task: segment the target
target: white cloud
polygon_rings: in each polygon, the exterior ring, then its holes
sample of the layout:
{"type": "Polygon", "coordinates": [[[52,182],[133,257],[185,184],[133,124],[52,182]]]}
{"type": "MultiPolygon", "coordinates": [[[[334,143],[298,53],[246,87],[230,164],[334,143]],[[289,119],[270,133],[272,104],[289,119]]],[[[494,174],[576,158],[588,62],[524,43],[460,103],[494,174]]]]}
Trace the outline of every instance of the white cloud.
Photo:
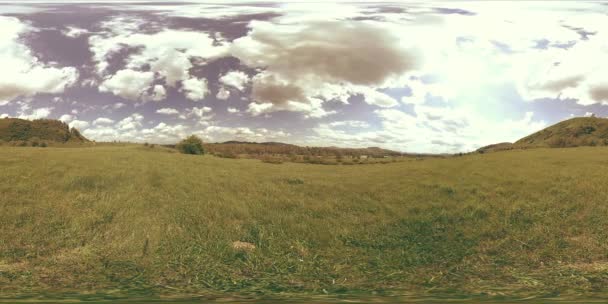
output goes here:
{"type": "Polygon", "coordinates": [[[320,142],[333,145],[361,147],[362,146],[378,146],[401,151],[426,153],[467,152],[472,151],[482,146],[499,142],[511,142],[537,131],[546,126],[545,121],[533,121],[533,112],[528,112],[519,120],[504,119],[496,121],[482,117],[457,108],[443,107],[415,106],[415,114],[410,114],[397,109],[381,109],[374,111],[381,120],[381,128],[372,130],[368,129],[361,130],[356,128],[350,129],[343,128],[347,123],[337,122],[339,123],[319,124],[314,130],[317,136],[312,136],[311,140],[314,144],[320,142]]]}
{"type": "Polygon", "coordinates": [[[89,127],[89,122],[80,120],[74,120],[69,123],[69,127],[71,128],[75,128],[79,130],[83,130],[89,127]]]}
{"type": "Polygon", "coordinates": [[[370,89],[367,89],[363,91],[364,99],[368,104],[375,105],[381,107],[393,107],[397,105],[398,105],[398,103],[395,99],[388,95],[387,94],[370,89]]]}
{"type": "Polygon", "coordinates": [[[179,114],[179,111],[173,108],[161,108],[156,111],[156,113],[161,114],[170,115],[174,115],[179,114]]]}
{"type": "Polygon", "coordinates": [[[151,100],[156,101],[161,101],[165,99],[166,97],[166,89],[161,85],[155,85],[153,88],[152,93],[150,97],[151,100]]]}
{"type": "Polygon", "coordinates": [[[106,125],[113,124],[115,121],[109,118],[103,117],[99,117],[93,121],[93,125],[106,125]]]}
{"type": "Polygon", "coordinates": [[[61,68],[45,64],[39,61],[25,45],[20,42],[19,37],[24,34],[32,30],[30,27],[13,17],[0,16],[0,65],[2,68],[2,72],[0,76],[0,99],[5,100],[10,100],[19,96],[31,96],[40,93],[59,93],[63,92],[65,88],[74,84],[78,78],[78,71],[72,67],[65,67],[61,68]]]}
{"type": "Polygon", "coordinates": [[[223,87],[220,87],[216,96],[217,99],[223,100],[227,100],[230,96],[230,91],[223,87]]]}
{"type": "Polygon", "coordinates": [[[253,141],[267,141],[284,139],[290,136],[289,133],[282,130],[275,131],[264,128],[234,127],[216,126],[208,126],[202,131],[196,133],[214,141],[236,140],[253,141]]]}
{"type": "Polygon", "coordinates": [[[239,113],[240,111],[239,109],[231,107],[229,107],[228,109],[227,107],[227,112],[230,113],[239,113]]]}
{"type": "Polygon", "coordinates": [[[143,129],[141,132],[142,136],[140,137],[147,139],[164,142],[175,142],[187,136],[187,127],[183,125],[169,125],[163,122],[161,122],[153,128],[149,129],[143,129]]]}
{"type": "Polygon", "coordinates": [[[356,128],[367,128],[370,126],[368,122],[356,120],[348,120],[346,121],[336,121],[329,123],[330,126],[335,127],[342,127],[344,126],[356,128]]]}
{"type": "Polygon", "coordinates": [[[86,137],[92,140],[99,141],[109,141],[125,139],[126,140],[131,140],[125,132],[120,132],[116,129],[112,127],[102,126],[97,126],[97,127],[86,129],[81,133],[86,137]]]}
{"type": "Polygon", "coordinates": [[[223,84],[229,86],[231,86],[239,90],[239,91],[243,91],[250,80],[249,76],[245,73],[241,71],[230,71],[224,75],[219,78],[219,81],[223,84]]]}
{"type": "Polygon", "coordinates": [[[211,113],[212,109],[209,107],[203,106],[205,107],[194,107],[190,109],[187,110],[187,115],[191,117],[195,117],[199,119],[199,121],[207,120],[211,118],[212,118],[212,114],[210,115],[206,115],[206,113],[211,113]]]}
{"type": "Polygon", "coordinates": [[[193,101],[199,101],[205,98],[205,97],[209,92],[206,78],[197,78],[193,77],[182,82],[182,91],[185,92],[185,96],[189,99],[193,101]]]}
{"type": "Polygon", "coordinates": [[[119,109],[125,106],[125,104],[120,102],[116,102],[118,103],[113,104],[112,108],[115,109],[119,109]]]}
{"type": "MultiPolygon", "coordinates": [[[[201,65],[210,60],[224,56],[228,50],[226,42],[214,40],[208,33],[197,31],[188,31],[167,29],[157,33],[149,34],[139,32],[146,21],[132,18],[117,17],[104,22],[102,26],[106,31],[102,34],[94,35],[89,38],[93,58],[96,63],[97,71],[100,76],[106,76],[112,55],[125,48],[136,49],[140,51],[129,55],[123,68],[127,70],[141,70],[148,67],[153,78],[142,84],[147,86],[137,88],[137,92],[147,91],[154,80],[164,80],[167,86],[175,88],[179,82],[186,83],[194,81],[189,71],[195,65],[201,65]]],[[[183,90],[191,97],[202,99],[201,88],[193,90],[183,90]]],[[[160,100],[163,95],[159,88],[155,88],[151,99],[160,100]]],[[[122,91],[111,91],[116,94],[122,91]]],[[[109,75],[110,79],[116,75],[109,75]]]]}
{"type": "Polygon", "coordinates": [[[257,116],[261,114],[270,112],[274,111],[273,109],[274,105],[271,103],[249,103],[247,112],[251,113],[253,116],[257,116]]]}
{"type": "Polygon", "coordinates": [[[68,123],[76,119],[77,118],[73,115],[68,114],[64,114],[58,119],[61,121],[65,123],[68,123]]]}
{"type": "Polygon", "coordinates": [[[141,114],[137,113],[135,113],[123,119],[116,124],[116,127],[121,131],[127,131],[136,129],[142,127],[142,122],[144,118],[141,114]]]}
{"type": "Polygon", "coordinates": [[[310,98],[308,102],[290,101],[276,104],[271,102],[261,103],[251,102],[248,106],[247,112],[254,116],[258,116],[262,114],[266,114],[279,111],[284,111],[303,112],[306,118],[319,118],[338,113],[335,111],[326,111],[322,106],[323,100],[316,98],[310,98]]]}
{"type": "Polygon", "coordinates": [[[151,65],[155,71],[166,77],[169,84],[174,85],[176,81],[186,79],[187,71],[190,66],[189,60],[194,57],[205,59],[211,59],[221,57],[226,53],[227,49],[225,44],[216,45],[213,38],[204,32],[172,30],[168,29],[157,33],[150,34],[138,33],[145,21],[129,19],[119,17],[104,22],[104,28],[111,31],[114,35],[99,35],[91,36],[89,40],[95,60],[98,64],[98,71],[103,73],[108,65],[108,57],[115,51],[125,46],[142,48],[141,52],[130,56],[127,67],[132,67],[140,68],[144,65],[151,65]]]}
{"type": "Polygon", "coordinates": [[[144,72],[127,69],[125,70],[120,70],[115,74],[103,81],[99,88],[100,92],[110,92],[118,96],[131,100],[137,100],[146,95],[147,94],[147,90],[154,80],[154,72],[144,72]]]}
{"type": "MultiPolygon", "coordinates": [[[[608,84],[602,71],[608,70],[608,33],[604,30],[608,24],[600,4],[562,1],[558,3],[529,2],[527,6],[521,6],[509,1],[487,3],[479,2],[467,2],[441,3],[445,8],[464,9],[477,13],[471,16],[463,16],[456,14],[441,15],[432,23],[422,22],[423,13],[411,21],[401,20],[396,21],[403,37],[407,37],[421,49],[422,58],[421,65],[415,72],[416,76],[433,75],[437,82],[428,85],[429,91],[425,92],[425,85],[415,85],[415,96],[403,98],[402,103],[422,104],[427,93],[449,100],[465,100],[470,103],[483,103],[483,96],[496,95],[495,86],[514,86],[523,99],[530,101],[540,99],[576,99],[579,104],[586,105],[608,102],[608,84]],[[583,33],[588,33],[588,38],[582,39],[583,33]]],[[[432,11],[432,4],[421,8],[421,12],[432,11]]],[[[410,85],[411,80],[400,83],[410,85]]],[[[409,80],[410,75],[402,78],[409,80]]]]}
{"type": "Polygon", "coordinates": [[[61,33],[68,37],[73,38],[78,38],[84,35],[89,33],[89,31],[85,29],[71,26],[67,26],[66,29],[61,33]]]}
{"type": "Polygon", "coordinates": [[[52,112],[52,108],[47,107],[39,108],[33,110],[28,114],[26,114],[26,111],[29,110],[29,106],[22,106],[21,111],[18,117],[18,118],[22,119],[31,120],[47,118],[50,114],[52,112]]]}
{"type": "Polygon", "coordinates": [[[589,105],[599,103],[608,104],[608,83],[603,72],[608,68],[608,44],[600,40],[608,38],[608,35],[602,35],[598,33],[598,37],[594,37],[588,41],[579,42],[567,50],[552,50],[520,57],[511,73],[513,78],[517,80],[517,88],[524,98],[531,100],[545,98],[576,99],[580,105],[589,105]]]}
{"type": "Polygon", "coordinates": [[[99,124],[93,127],[85,129],[83,133],[86,137],[98,141],[112,141],[117,140],[121,141],[138,142],[171,143],[175,143],[189,134],[189,127],[180,124],[172,125],[162,122],[151,128],[143,128],[143,116],[136,113],[112,125],[107,125],[110,123],[99,124]]]}

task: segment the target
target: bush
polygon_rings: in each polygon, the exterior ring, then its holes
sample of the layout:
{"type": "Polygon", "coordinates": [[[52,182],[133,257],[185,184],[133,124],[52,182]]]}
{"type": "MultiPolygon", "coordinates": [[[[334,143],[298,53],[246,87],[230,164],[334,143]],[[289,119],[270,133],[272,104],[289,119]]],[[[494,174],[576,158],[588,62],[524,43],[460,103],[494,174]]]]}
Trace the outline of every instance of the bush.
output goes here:
{"type": "Polygon", "coordinates": [[[279,157],[265,156],[261,158],[261,161],[265,163],[276,164],[281,164],[283,163],[283,159],[279,157]]]}
{"type": "Polygon", "coordinates": [[[304,184],[304,181],[298,178],[288,178],[284,180],[287,184],[294,185],[299,185],[304,184]]]}
{"type": "Polygon", "coordinates": [[[203,142],[200,138],[194,135],[191,135],[191,136],[183,140],[175,146],[182,153],[187,154],[200,155],[204,154],[203,142]]]}
{"type": "Polygon", "coordinates": [[[213,154],[216,156],[222,158],[238,159],[239,157],[236,153],[229,151],[225,152],[217,152],[213,154]]]}
{"type": "Polygon", "coordinates": [[[42,147],[47,147],[47,143],[45,142],[41,142],[39,146],[42,147]]]}

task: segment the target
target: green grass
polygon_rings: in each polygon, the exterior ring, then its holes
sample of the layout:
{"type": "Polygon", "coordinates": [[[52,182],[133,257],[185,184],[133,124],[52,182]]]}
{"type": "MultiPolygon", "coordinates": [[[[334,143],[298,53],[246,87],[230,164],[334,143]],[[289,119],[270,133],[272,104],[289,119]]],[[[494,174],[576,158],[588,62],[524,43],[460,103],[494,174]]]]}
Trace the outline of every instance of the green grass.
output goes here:
{"type": "Polygon", "coordinates": [[[291,163],[269,164],[257,160],[231,159],[170,153],[170,149],[117,145],[76,148],[44,148],[0,147],[0,295],[67,292],[140,295],[221,293],[242,294],[384,294],[440,292],[466,294],[516,294],[597,293],[608,288],[608,148],[536,149],[362,166],[329,166],[291,163]],[[234,240],[255,244],[255,250],[242,251],[231,248],[234,240]]]}

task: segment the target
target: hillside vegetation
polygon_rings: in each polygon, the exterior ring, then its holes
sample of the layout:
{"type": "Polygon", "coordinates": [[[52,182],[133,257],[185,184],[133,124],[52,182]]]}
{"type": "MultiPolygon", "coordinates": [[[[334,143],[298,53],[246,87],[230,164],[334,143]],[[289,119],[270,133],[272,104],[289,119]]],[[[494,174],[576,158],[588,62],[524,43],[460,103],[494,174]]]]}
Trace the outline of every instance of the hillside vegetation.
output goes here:
{"type": "Polygon", "coordinates": [[[608,145],[608,119],[595,117],[579,117],[563,121],[519,140],[514,144],[517,145],[535,147],[566,147],[589,146],[603,146],[608,145]]]}
{"type": "Polygon", "coordinates": [[[82,143],[88,141],[77,129],[71,128],[66,124],[57,120],[41,119],[32,121],[14,118],[5,118],[0,120],[0,142],[9,142],[18,145],[28,145],[35,142],[40,143],[82,143]]]}
{"type": "Polygon", "coordinates": [[[287,163],[276,165],[248,159],[231,159],[181,154],[163,147],[150,148],[139,145],[43,149],[0,146],[0,297],[18,296],[31,293],[64,294],[92,293],[109,297],[168,294],[244,293],[253,294],[372,294],[458,292],[462,294],[519,294],[594,293],[608,286],[606,245],[608,241],[608,161],[608,147],[518,150],[487,154],[473,154],[455,158],[413,160],[382,165],[354,166],[327,166],[287,163]]]}
{"type": "Polygon", "coordinates": [[[315,147],[305,147],[289,144],[274,142],[257,143],[253,142],[230,141],[222,143],[214,143],[206,144],[206,150],[215,155],[222,157],[242,156],[249,157],[258,157],[266,155],[304,156],[335,157],[358,157],[363,156],[379,158],[387,156],[401,156],[402,153],[376,147],[362,148],[315,147]]]}
{"type": "Polygon", "coordinates": [[[513,143],[503,143],[491,145],[481,148],[477,151],[487,152],[516,149],[524,149],[544,147],[557,148],[588,146],[608,146],[608,119],[595,117],[577,117],[560,122],[523,138],[513,143]]]}
{"type": "Polygon", "coordinates": [[[407,160],[413,157],[443,157],[443,155],[428,155],[403,153],[377,147],[359,148],[323,147],[299,146],[290,144],[275,142],[265,142],[261,143],[237,141],[230,141],[221,143],[208,143],[204,144],[205,151],[215,156],[226,158],[248,158],[259,159],[265,162],[279,164],[285,162],[334,165],[345,165],[366,164],[387,163],[407,160]]]}

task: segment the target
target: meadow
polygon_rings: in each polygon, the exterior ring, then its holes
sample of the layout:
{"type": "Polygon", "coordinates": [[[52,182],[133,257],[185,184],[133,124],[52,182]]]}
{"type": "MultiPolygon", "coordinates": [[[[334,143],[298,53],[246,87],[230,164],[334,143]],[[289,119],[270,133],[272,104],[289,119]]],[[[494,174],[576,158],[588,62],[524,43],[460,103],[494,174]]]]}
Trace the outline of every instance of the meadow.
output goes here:
{"type": "Polygon", "coordinates": [[[74,294],[103,295],[108,297],[206,294],[263,295],[387,295],[408,293],[478,295],[521,295],[594,294],[607,290],[608,280],[608,147],[515,150],[447,158],[414,159],[392,163],[361,166],[330,166],[294,163],[271,164],[251,159],[236,159],[178,154],[171,149],[138,145],[100,145],[75,148],[0,147],[0,299],[38,294],[74,294]]]}

